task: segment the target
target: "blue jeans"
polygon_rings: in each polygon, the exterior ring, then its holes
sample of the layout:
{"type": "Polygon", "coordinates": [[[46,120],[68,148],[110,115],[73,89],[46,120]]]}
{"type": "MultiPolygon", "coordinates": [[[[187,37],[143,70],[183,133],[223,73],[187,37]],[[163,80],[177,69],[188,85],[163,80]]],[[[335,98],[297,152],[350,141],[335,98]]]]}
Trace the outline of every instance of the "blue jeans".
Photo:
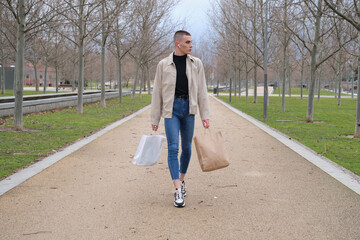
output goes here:
{"type": "Polygon", "coordinates": [[[182,174],[186,174],[188,166],[190,161],[191,155],[191,147],[194,130],[194,126],[195,116],[189,114],[189,99],[181,99],[175,98],[173,108],[172,118],[165,118],[165,130],[167,139],[168,147],[168,164],[172,180],[179,179],[179,172],[182,174]],[[180,170],[179,167],[178,155],[179,149],[179,131],[181,135],[181,142],[182,150],[180,158],[180,170]]]}

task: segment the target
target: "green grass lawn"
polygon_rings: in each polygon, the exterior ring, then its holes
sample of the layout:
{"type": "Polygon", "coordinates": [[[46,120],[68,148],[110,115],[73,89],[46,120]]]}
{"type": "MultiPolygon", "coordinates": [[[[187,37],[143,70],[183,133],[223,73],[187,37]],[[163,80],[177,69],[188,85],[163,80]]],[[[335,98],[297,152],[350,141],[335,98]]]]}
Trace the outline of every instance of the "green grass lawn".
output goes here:
{"type": "MultiPolygon", "coordinates": [[[[358,175],[360,175],[360,139],[355,139],[350,136],[354,134],[355,125],[356,105],[356,100],[346,99],[342,99],[342,105],[337,107],[337,99],[329,98],[322,98],[320,102],[315,101],[314,106],[314,121],[319,123],[306,123],[307,97],[302,100],[298,97],[286,98],[285,104],[286,110],[283,114],[281,111],[281,97],[269,97],[270,104],[268,108],[267,124],[272,127],[275,128],[319,153],[348,169],[358,175]],[[282,122],[276,120],[292,120],[289,122],[282,122]]],[[[262,121],[263,117],[263,98],[258,96],[258,103],[254,104],[251,96],[247,102],[244,98],[232,98],[231,105],[259,120],[262,121]]],[[[228,103],[228,96],[220,96],[219,98],[228,103]]]]}
{"type": "MultiPolygon", "coordinates": [[[[39,91],[23,91],[23,95],[38,95],[43,94],[43,90],[39,91]]],[[[4,95],[0,93],[0,97],[13,96],[13,90],[5,90],[5,94],[4,95]]],[[[46,94],[51,94],[56,93],[56,91],[47,91],[46,94]]],[[[63,92],[65,91],[60,91],[63,92]]]]}
{"type": "MultiPolygon", "coordinates": [[[[321,96],[333,96],[335,95],[334,92],[333,92],[326,90],[321,90],[320,93],[321,96]]],[[[301,93],[301,89],[299,88],[292,88],[291,90],[291,94],[294,95],[300,95],[301,93]]],[[[308,95],[308,89],[303,88],[303,95],[308,95]]],[[[277,95],[279,91],[278,87],[273,93],[275,95],[277,95]]],[[[208,88],[208,92],[212,93],[213,92],[213,88],[208,88]]],[[[342,93],[342,96],[351,96],[351,94],[342,93]]],[[[315,97],[317,97],[318,92],[319,91],[315,90],[315,97]]],[[[220,91],[220,93],[227,93],[230,91],[220,91]]],[[[287,88],[285,94],[288,95],[288,90],[287,88]]],[[[234,89],[232,89],[232,93],[234,94],[234,89]]],[[[280,95],[281,93],[281,87],[280,89],[280,95]]],[[[242,92],[242,95],[244,95],[244,92],[242,92]]],[[[253,86],[252,88],[249,89],[253,89],[253,86]]]]}
{"type": "MultiPolygon", "coordinates": [[[[320,90],[320,95],[323,96],[334,96],[335,94],[336,93],[326,90],[320,90]]],[[[301,88],[292,88],[291,90],[291,94],[294,95],[300,95],[301,93],[301,88]]],[[[303,88],[303,95],[308,95],[308,89],[303,88]]],[[[279,90],[278,88],[272,93],[274,94],[278,94],[279,90]]],[[[315,89],[315,97],[317,97],[318,91],[319,90],[315,89]]],[[[342,92],[342,96],[351,96],[351,95],[343,93],[342,92]]],[[[287,88],[285,94],[288,95],[288,90],[287,88]]],[[[280,88],[280,93],[281,95],[282,88],[280,88]]],[[[338,92],[337,95],[338,97],[338,92]]]]}
{"type": "MultiPolygon", "coordinates": [[[[119,104],[117,98],[107,100],[107,108],[101,108],[99,103],[84,104],[84,112],[82,115],[76,114],[76,107],[69,108],[37,114],[31,114],[24,116],[24,127],[35,131],[16,132],[10,131],[0,131],[0,179],[14,172],[18,169],[28,165],[48,155],[53,151],[84,137],[92,133],[102,127],[127,116],[151,103],[151,95],[144,94],[141,99],[137,97],[132,101],[130,95],[123,97],[123,103],[119,104]]],[[[13,123],[13,118],[0,118],[0,129],[12,128],[13,123]]]]}

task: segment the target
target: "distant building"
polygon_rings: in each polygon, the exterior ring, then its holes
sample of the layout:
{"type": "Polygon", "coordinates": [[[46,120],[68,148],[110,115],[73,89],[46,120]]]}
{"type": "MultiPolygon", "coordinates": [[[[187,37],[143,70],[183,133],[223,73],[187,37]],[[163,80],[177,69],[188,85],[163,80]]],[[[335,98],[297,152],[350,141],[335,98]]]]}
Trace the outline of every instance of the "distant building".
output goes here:
{"type": "MultiPolygon", "coordinates": [[[[29,63],[25,63],[24,74],[24,86],[35,86],[35,73],[33,65],[29,63]]],[[[56,72],[54,68],[48,66],[47,71],[47,86],[55,86],[56,84],[56,72]]],[[[45,66],[39,64],[37,67],[37,75],[40,87],[44,85],[45,77],[45,66]]]]}
{"type": "MultiPolygon", "coordinates": [[[[7,90],[13,89],[14,75],[14,69],[16,68],[12,67],[5,67],[5,89],[9,89],[7,90]]],[[[2,73],[2,69],[3,71],[1,64],[0,66],[0,73],[2,73]]]]}
{"type": "MultiPolygon", "coordinates": [[[[35,73],[33,65],[29,63],[25,63],[24,74],[24,86],[35,86],[35,73]]],[[[14,66],[8,66],[10,67],[5,67],[5,89],[13,89],[13,86],[15,74],[14,72],[15,68],[14,66]]],[[[47,72],[47,86],[56,86],[56,73],[54,68],[50,67],[48,67],[47,72]]],[[[40,87],[41,86],[43,86],[45,79],[45,66],[43,65],[38,65],[37,68],[37,74],[40,87]]],[[[0,73],[2,70],[2,68],[0,64],[0,73]]]]}

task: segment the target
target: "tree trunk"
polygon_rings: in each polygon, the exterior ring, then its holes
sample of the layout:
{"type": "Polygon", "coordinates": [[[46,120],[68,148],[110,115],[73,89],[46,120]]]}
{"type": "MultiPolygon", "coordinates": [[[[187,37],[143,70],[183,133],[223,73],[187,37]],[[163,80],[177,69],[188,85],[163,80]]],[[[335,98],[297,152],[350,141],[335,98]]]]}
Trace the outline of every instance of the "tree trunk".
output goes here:
{"type": "Polygon", "coordinates": [[[147,67],[147,73],[148,81],[147,80],[148,87],[148,93],[150,96],[151,92],[151,83],[150,68],[148,64],[147,67]]]}
{"type": "Polygon", "coordinates": [[[301,93],[301,100],[303,100],[303,86],[304,70],[304,61],[305,63],[304,58],[304,56],[302,56],[301,71],[301,76],[300,81],[301,85],[300,89],[301,93]]]}
{"type": "Polygon", "coordinates": [[[114,55],[114,68],[113,79],[114,85],[113,83],[114,91],[116,89],[116,85],[117,79],[116,75],[117,73],[116,64],[117,66],[116,58],[114,55]]]}
{"type": "MultiPolygon", "coordinates": [[[[241,81],[241,71],[240,68],[238,74],[239,88],[239,98],[241,98],[241,90],[242,86],[241,81]]],[[[240,66],[240,63],[239,64],[240,66]]]]}
{"type": "MultiPolygon", "coordinates": [[[[281,95],[281,93],[280,88],[281,90],[280,83],[280,79],[278,76],[278,95],[280,98],[281,95]]],[[[278,72],[280,72],[279,70],[278,72]]]]}
{"type": "MultiPolygon", "coordinates": [[[[1,43],[0,47],[0,51],[1,55],[0,54],[1,64],[0,81],[1,94],[4,95],[5,93],[5,85],[4,87],[5,79],[5,65],[4,46],[4,41],[1,35],[0,37],[1,43]]],[[[4,25],[3,27],[4,20],[2,19],[3,11],[1,11],[0,14],[0,28],[3,29],[4,25]]]]}
{"type": "Polygon", "coordinates": [[[136,72],[134,84],[132,94],[132,98],[130,99],[134,100],[135,98],[136,89],[138,80],[138,76],[140,65],[140,64],[138,61],[136,67],[136,72]]]}
{"type": "Polygon", "coordinates": [[[47,77],[48,61],[46,56],[45,59],[45,67],[44,78],[43,93],[46,94],[47,82],[47,77]]]}
{"type": "Polygon", "coordinates": [[[289,66],[289,63],[287,64],[288,66],[287,65],[288,70],[287,68],[288,76],[288,94],[291,99],[291,79],[292,81],[291,75],[291,73],[292,75],[291,70],[289,66]]]}
{"type": "Polygon", "coordinates": [[[34,61],[33,65],[34,69],[35,85],[35,91],[39,92],[39,85],[38,72],[37,68],[38,62],[38,49],[36,44],[36,40],[34,40],[35,42],[34,41],[35,48],[34,57],[34,61]]]}
{"type": "Polygon", "coordinates": [[[234,79],[234,95],[236,98],[237,94],[237,71],[235,68],[234,79]]]}
{"type": "Polygon", "coordinates": [[[147,71],[145,71],[145,64],[142,69],[142,76],[143,90],[144,94],[146,91],[147,84],[146,75],[147,75],[147,71]]]}
{"type": "MultiPolygon", "coordinates": [[[[217,98],[219,95],[219,80],[220,82],[219,77],[219,71],[217,68],[217,98]]],[[[218,67],[218,66],[217,65],[217,67],[218,67]]]]}
{"type": "Polygon", "coordinates": [[[35,91],[39,91],[39,82],[38,77],[37,64],[37,60],[34,65],[33,63],[34,70],[35,84],[35,91]]]}
{"type": "Polygon", "coordinates": [[[311,75],[309,92],[308,101],[307,112],[306,121],[309,122],[313,122],[314,101],[314,94],[316,75],[316,65],[317,61],[316,57],[320,34],[320,27],[322,12],[322,1],[324,0],[319,0],[316,17],[315,24],[315,34],[313,46],[311,53],[311,75]]]}
{"type": "Polygon", "coordinates": [[[119,71],[118,80],[119,96],[119,103],[122,103],[122,69],[121,60],[120,56],[117,56],[118,66],[119,71]]]}
{"type": "Polygon", "coordinates": [[[75,73],[76,65],[74,60],[73,64],[72,77],[72,92],[76,91],[75,90],[75,73]]]}
{"type": "Polygon", "coordinates": [[[5,82],[5,78],[3,77],[3,73],[5,70],[5,66],[3,65],[3,61],[1,62],[0,75],[0,84],[1,94],[4,95],[3,81],[4,82],[5,82]]]}
{"type": "Polygon", "coordinates": [[[256,103],[257,103],[257,79],[256,81],[257,77],[257,66],[255,62],[254,69],[254,98],[253,102],[256,103]]]}
{"type": "Polygon", "coordinates": [[[58,93],[58,66],[56,63],[55,67],[56,75],[56,93],[58,93]]]}
{"type": "Polygon", "coordinates": [[[140,91],[139,92],[139,97],[142,98],[142,91],[144,80],[144,68],[142,65],[141,70],[141,76],[139,80],[140,91]]]}
{"type": "Polygon", "coordinates": [[[232,66],[233,62],[232,47],[232,36],[231,31],[228,30],[228,25],[226,25],[226,37],[230,39],[230,46],[228,46],[229,54],[230,54],[229,71],[229,102],[233,101],[232,100],[232,80],[233,70],[232,66]],[[230,35],[229,37],[229,33],[230,31],[230,35]]]}
{"type": "MultiPolygon", "coordinates": [[[[246,100],[248,100],[248,92],[249,86],[248,77],[249,73],[248,69],[249,59],[248,54],[246,54],[245,72],[245,83],[246,87],[245,85],[246,89],[246,100]]],[[[249,49],[248,46],[248,39],[246,42],[246,47],[247,53],[249,49]]]]}
{"type": "Polygon", "coordinates": [[[282,90],[282,112],[285,112],[285,97],[286,81],[286,48],[284,45],[284,49],[283,64],[283,73],[282,90]]]}
{"type": "Polygon", "coordinates": [[[1,78],[2,79],[1,84],[1,94],[3,94],[4,96],[5,92],[5,60],[6,59],[2,58],[2,64],[1,62],[2,67],[1,78]]]}
{"type": "Polygon", "coordinates": [[[254,18],[253,27],[253,31],[254,37],[253,35],[254,46],[253,50],[254,58],[254,98],[253,102],[256,103],[257,101],[257,61],[256,63],[257,59],[256,46],[257,45],[256,36],[256,17],[257,19],[256,10],[256,1],[254,1],[254,18]]]}
{"type": "Polygon", "coordinates": [[[266,1],[265,20],[264,39],[264,82],[264,95],[263,114],[263,121],[267,121],[267,115],[268,97],[268,66],[267,68],[268,60],[268,45],[267,41],[268,35],[267,23],[268,13],[268,1],[266,1]]]}
{"type": "Polygon", "coordinates": [[[19,17],[17,25],[17,35],[16,58],[15,76],[14,89],[15,103],[14,114],[14,126],[15,130],[23,130],[23,94],[24,72],[24,61],[25,39],[24,33],[25,27],[25,0],[18,0],[18,17],[19,17]]]}
{"type": "MultiPolygon", "coordinates": [[[[317,101],[320,102],[321,90],[321,83],[322,69],[322,65],[321,65],[319,70],[319,74],[317,75],[319,75],[317,79],[318,79],[318,97],[317,101]]],[[[321,55],[323,54],[319,54],[321,55]]],[[[321,60],[321,56],[320,57],[321,60]]]]}
{"type": "Polygon", "coordinates": [[[355,71],[354,66],[355,68],[355,59],[353,62],[352,69],[351,84],[351,90],[352,88],[351,93],[351,97],[353,101],[354,98],[354,85],[355,71]]]}
{"type": "Polygon", "coordinates": [[[83,17],[84,19],[84,12],[83,14],[84,8],[84,0],[79,0],[79,9],[80,7],[79,14],[80,12],[79,21],[79,43],[78,47],[79,55],[79,67],[78,88],[78,96],[77,113],[82,115],[83,111],[83,98],[84,78],[84,34],[85,36],[84,22],[83,17]]]}
{"type": "Polygon", "coordinates": [[[105,49],[106,41],[105,24],[104,22],[105,18],[105,14],[104,10],[105,4],[104,0],[102,0],[102,27],[101,25],[102,31],[102,36],[101,55],[101,107],[105,108],[106,107],[105,94],[105,49]]]}
{"type": "Polygon", "coordinates": [[[341,87],[342,79],[342,54],[340,50],[339,54],[338,71],[338,100],[337,105],[340,106],[341,104],[341,99],[342,85],[341,87]]]}
{"type": "Polygon", "coordinates": [[[351,75],[350,71],[346,73],[346,89],[349,89],[350,79],[351,75]]]}
{"type": "Polygon", "coordinates": [[[256,103],[257,103],[257,79],[256,81],[257,77],[257,65],[255,62],[254,69],[254,98],[253,102],[256,103]]]}
{"type": "Polygon", "coordinates": [[[263,113],[263,121],[267,121],[267,113],[268,99],[269,95],[268,97],[268,89],[267,84],[268,80],[268,76],[267,69],[264,73],[264,96],[263,113]]]}
{"type": "Polygon", "coordinates": [[[101,107],[106,108],[105,93],[105,48],[104,41],[101,48],[101,107]]]}
{"type": "MultiPolygon", "coordinates": [[[[354,138],[360,138],[360,63],[360,47],[359,45],[358,65],[358,71],[357,88],[357,98],[356,113],[355,130],[354,138]]],[[[358,31],[358,40],[360,43],[360,31],[358,31]]]]}
{"type": "Polygon", "coordinates": [[[286,82],[286,78],[287,62],[286,64],[287,58],[287,49],[288,45],[287,28],[286,30],[287,24],[287,0],[285,0],[284,5],[284,37],[283,56],[283,72],[282,97],[282,112],[285,112],[285,94],[286,82]]]}
{"type": "Polygon", "coordinates": [[[232,100],[231,96],[232,94],[232,73],[233,75],[232,70],[232,51],[230,48],[230,72],[229,70],[230,74],[230,77],[229,81],[230,79],[229,94],[229,102],[233,101],[232,100]]]}
{"type": "Polygon", "coordinates": [[[246,64],[245,73],[245,99],[248,100],[249,92],[249,76],[248,78],[249,74],[247,65],[246,64]]]}

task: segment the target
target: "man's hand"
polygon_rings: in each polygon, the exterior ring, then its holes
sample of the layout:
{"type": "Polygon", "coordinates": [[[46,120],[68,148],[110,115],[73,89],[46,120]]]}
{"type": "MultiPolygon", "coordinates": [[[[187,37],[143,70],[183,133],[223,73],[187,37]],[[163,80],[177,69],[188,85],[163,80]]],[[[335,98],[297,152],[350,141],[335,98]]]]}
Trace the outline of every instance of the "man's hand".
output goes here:
{"type": "Polygon", "coordinates": [[[158,126],[156,125],[152,125],[152,129],[153,131],[157,131],[158,130],[158,126]]]}
{"type": "Polygon", "coordinates": [[[209,128],[210,126],[209,120],[204,120],[202,121],[204,128],[209,128]]]}

